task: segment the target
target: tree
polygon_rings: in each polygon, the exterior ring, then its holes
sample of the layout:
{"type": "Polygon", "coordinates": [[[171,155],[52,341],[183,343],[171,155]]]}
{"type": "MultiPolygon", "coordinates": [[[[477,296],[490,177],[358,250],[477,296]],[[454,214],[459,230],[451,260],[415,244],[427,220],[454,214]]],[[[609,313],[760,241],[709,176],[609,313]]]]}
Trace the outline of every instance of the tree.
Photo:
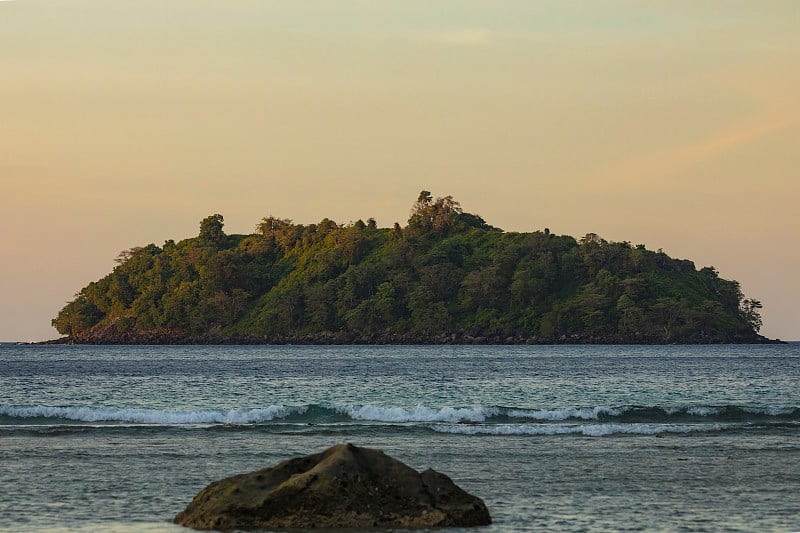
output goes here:
{"type": "Polygon", "coordinates": [[[763,324],[763,323],[759,310],[763,307],[760,301],[748,298],[743,300],[740,306],[740,313],[742,317],[752,328],[755,332],[759,332],[763,324]]]}
{"type": "Polygon", "coordinates": [[[282,219],[271,216],[262,219],[262,221],[256,226],[256,230],[265,237],[271,238],[286,251],[293,247],[300,237],[303,229],[303,226],[293,224],[291,219],[282,219]]]}
{"type": "Polygon", "coordinates": [[[459,203],[449,196],[433,200],[429,191],[421,191],[417,201],[412,208],[408,226],[412,233],[423,235],[431,233],[439,235],[444,235],[457,227],[457,221],[462,212],[459,203]]]}
{"type": "Polygon", "coordinates": [[[102,314],[94,304],[93,302],[88,299],[85,290],[80,293],[76,294],[74,300],[70,302],[59,312],[57,317],[51,321],[51,325],[56,328],[60,334],[72,336],[84,332],[99,322],[102,318],[102,314]]]}
{"type": "Polygon", "coordinates": [[[218,246],[224,243],[226,236],[223,230],[223,223],[224,217],[220,214],[213,214],[203,219],[200,224],[200,231],[199,236],[200,240],[207,244],[217,245],[218,246]]]}
{"type": "Polygon", "coordinates": [[[392,229],[391,234],[391,239],[394,241],[400,240],[402,237],[402,230],[398,222],[395,222],[392,229]]]}
{"type": "MultiPolygon", "coordinates": [[[[287,218],[282,219],[274,217],[272,215],[263,218],[260,223],[256,225],[256,230],[264,236],[271,236],[292,225],[292,220],[287,218]]],[[[324,219],[321,225],[329,219],[324,219]]]]}
{"type": "Polygon", "coordinates": [[[125,263],[135,255],[143,250],[143,247],[139,246],[136,246],[120,252],[117,257],[114,261],[120,265],[125,263]]]}

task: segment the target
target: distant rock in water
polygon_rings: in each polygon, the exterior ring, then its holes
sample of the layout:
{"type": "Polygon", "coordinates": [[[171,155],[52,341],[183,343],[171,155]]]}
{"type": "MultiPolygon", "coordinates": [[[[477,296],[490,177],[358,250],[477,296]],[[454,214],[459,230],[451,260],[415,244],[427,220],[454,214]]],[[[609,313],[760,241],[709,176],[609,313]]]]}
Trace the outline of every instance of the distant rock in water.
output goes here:
{"type": "Polygon", "coordinates": [[[483,501],[457,487],[448,476],[429,469],[421,473],[377,450],[341,444],[319,453],[285,461],[273,467],[220,480],[200,491],[187,508],[175,517],[174,523],[200,530],[247,530],[273,528],[459,527],[487,525],[492,520],[483,501]]]}

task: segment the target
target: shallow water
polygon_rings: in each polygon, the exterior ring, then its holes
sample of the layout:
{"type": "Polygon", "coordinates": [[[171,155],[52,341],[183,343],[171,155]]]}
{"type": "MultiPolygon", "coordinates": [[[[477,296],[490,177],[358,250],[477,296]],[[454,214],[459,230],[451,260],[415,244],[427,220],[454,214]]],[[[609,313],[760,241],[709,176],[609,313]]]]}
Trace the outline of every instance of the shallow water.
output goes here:
{"type": "Polygon", "coordinates": [[[311,453],[340,442],[380,448],[418,469],[430,467],[450,475],[463,488],[485,499],[495,523],[481,531],[565,530],[788,531],[800,528],[800,344],[766,346],[298,347],[144,347],[0,346],[0,481],[5,490],[0,502],[0,527],[10,531],[182,531],[168,523],[203,486],[218,478],[266,466],[290,457],[311,453]]]}

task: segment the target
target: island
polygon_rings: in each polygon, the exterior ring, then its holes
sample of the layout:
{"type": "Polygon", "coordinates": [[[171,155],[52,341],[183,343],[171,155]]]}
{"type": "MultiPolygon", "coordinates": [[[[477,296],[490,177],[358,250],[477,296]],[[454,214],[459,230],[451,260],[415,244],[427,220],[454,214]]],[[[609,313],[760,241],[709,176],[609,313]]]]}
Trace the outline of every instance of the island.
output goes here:
{"type": "Polygon", "coordinates": [[[693,262],[625,242],[610,242],[591,232],[580,239],[548,231],[506,232],[488,224],[482,217],[464,211],[451,196],[437,198],[422,190],[405,225],[379,229],[374,219],[341,224],[327,218],[308,226],[272,216],[262,218],[251,235],[226,235],[223,216],[215,213],[201,220],[198,237],[136,247],[121,252],[113,272],[81,289],[51,322],[63,337],[53,342],[93,344],[574,344],[758,343],[770,341],[758,333],[762,324],[759,301],[744,296],[738,282],[721,278],[713,267],[696,268],[693,262]]]}

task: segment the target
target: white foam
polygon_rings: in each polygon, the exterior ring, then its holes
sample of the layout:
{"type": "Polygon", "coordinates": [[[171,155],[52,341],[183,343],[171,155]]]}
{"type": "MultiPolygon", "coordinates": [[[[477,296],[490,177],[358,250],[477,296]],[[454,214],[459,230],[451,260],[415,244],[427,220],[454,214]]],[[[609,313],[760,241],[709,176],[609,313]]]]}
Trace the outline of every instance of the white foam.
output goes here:
{"type": "Polygon", "coordinates": [[[265,408],[255,409],[208,410],[167,410],[100,407],[60,407],[42,406],[18,407],[0,406],[0,415],[4,415],[25,418],[57,418],[88,422],[123,422],[149,424],[180,425],[187,424],[246,424],[262,422],[283,418],[291,414],[305,412],[306,407],[288,407],[280,405],[271,405],[265,408]]]}
{"type": "Polygon", "coordinates": [[[420,406],[410,409],[397,407],[387,408],[367,405],[365,406],[338,406],[334,408],[337,412],[348,415],[354,420],[388,422],[398,423],[409,422],[483,422],[488,417],[497,415],[499,410],[491,408],[480,407],[470,408],[454,408],[450,407],[436,408],[420,406]]]}
{"type": "Polygon", "coordinates": [[[684,413],[695,416],[712,416],[720,414],[724,411],[724,407],[702,406],[669,406],[662,408],[666,414],[671,416],[677,414],[684,413]]]}
{"type": "Polygon", "coordinates": [[[723,412],[723,408],[703,406],[692,406],[687,409],[687,414],[695,416],[712,416],[717,415],[723,412]]]}
{"type": "Polygon", "coordinates": [[[747,413],[756,414],[765,414],[771,416],[776,416],[792,414],[795,409],[791,408],[779,407],[772,406],[768,407],[762,408],[745,407],[741,409],[747,413]]]}
{"type": "Polygon", "coordinates": [[[645,424],[588,424],[584,425],[538,424],[492,425],[452,425],[438,424],[431,427],[437,432],[470,435],[499,435],[542,436],[572,434],[598,437],[616,434],[631,434],[652,435],[664,433],[685,433],[699,431],[710,431],[718,428],[715,426],[679,425],[645,424]]]}
{"type": "Polygon", "coordinates": [[[527,418],[537,420],[557,421],[570,419],[597,420],[601,415],[612,416],[618,416],[628,409],[623,409],[600,406],[586,408],[572,408],[549,410],[510,410],[507,415],[516,418],[527,418]]]}

